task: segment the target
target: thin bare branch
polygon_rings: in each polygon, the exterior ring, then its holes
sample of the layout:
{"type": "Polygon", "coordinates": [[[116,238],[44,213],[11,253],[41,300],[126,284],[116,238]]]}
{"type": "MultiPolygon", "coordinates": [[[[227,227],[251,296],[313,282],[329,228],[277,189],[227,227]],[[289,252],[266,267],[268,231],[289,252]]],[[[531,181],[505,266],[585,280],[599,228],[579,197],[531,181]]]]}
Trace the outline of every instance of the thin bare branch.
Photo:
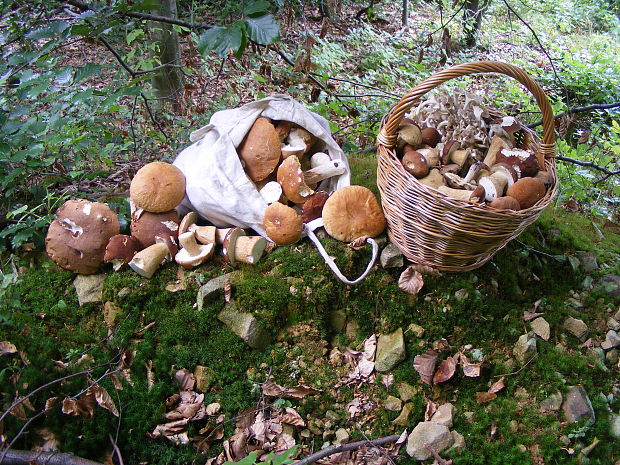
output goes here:
{"type": "Polygon", "coordinates": [[[96,462],[67,453],[62,453],[54,451],[29,451],[23,450],[11,449],[7,451],[2,465],[103,465],[99,462],[96,462]]]}
{"type": "MultiPolygon", "coordinates": [[[[593,104],[581,107],[571,108],[563,112],[554,115],[554,118],[560,118],[567,115],[583,112],[594,110],[603,110],[616,108],[620,108],[620,102],[614,102],[607,104],[593,104]]],[[[533,128],[539,126],[543,124],[542,120],[535,122],[528,125],[529,128],[533,128]]]]}
{"type": "Polygon", "coordinates": [[[380,446],[388,443],[395,442],[400,438],[400,435],[393,435],[373,440],[364,440],[346,444],[330,446],[306,457],[294,463],[293,465],[307,465],[334,454],[342,452],[356,450],[362,447],[369,446],[380,446]]]}

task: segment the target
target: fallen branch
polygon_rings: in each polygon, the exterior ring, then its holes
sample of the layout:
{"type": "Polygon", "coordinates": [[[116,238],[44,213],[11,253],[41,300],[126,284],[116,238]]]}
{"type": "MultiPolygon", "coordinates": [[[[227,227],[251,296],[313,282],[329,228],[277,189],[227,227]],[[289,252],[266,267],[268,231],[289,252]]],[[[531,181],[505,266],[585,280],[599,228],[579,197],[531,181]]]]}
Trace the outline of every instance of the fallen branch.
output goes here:
{"type": "Polygon", "coordinates": [[[388,443],[395,442],[400,438],[400,435],[393,435],[373,440],[364,440],[346,444],[330,446],[308,456],[303,459],[293,463],[293,465],[307,465],[334,454],[342,452],[356,450],[365,446],[380,446],[388,443]]]}
{"type": "Polygon", "coordinates": [[[6,453],[3,461],[3,465],[103,465],[99,462],[96,462],[73,455],[68,453],[35,451],[29,451],[13,449],[9,449],[6,453]]]}
{"type": "Polygon", "coordinates": [[[595,164],[594,162],[577,160],[572,158],[558,155],[555,158],[560,161],[563,161],[575,164],[580,166],[589,167],[604,172],[607,176],[607,177],[616,175],[620,174],[620,170],[612,171],[602,166],[595,164]]]}
{"type": "MultiPolygon", "coordinates": [[[[583,112],[594,110],[598,110],[611,109],[620,107],[620,102],[616,102],[608,104],[593,104],[581,107],[571,108],[563,112],[559,113],[554,116],[555,119],[561,118],[567,115],[583,112]]],[[[527,127],[532,128],[539,126],[543,124],[542,120],[529,124],[527,127]]]]}

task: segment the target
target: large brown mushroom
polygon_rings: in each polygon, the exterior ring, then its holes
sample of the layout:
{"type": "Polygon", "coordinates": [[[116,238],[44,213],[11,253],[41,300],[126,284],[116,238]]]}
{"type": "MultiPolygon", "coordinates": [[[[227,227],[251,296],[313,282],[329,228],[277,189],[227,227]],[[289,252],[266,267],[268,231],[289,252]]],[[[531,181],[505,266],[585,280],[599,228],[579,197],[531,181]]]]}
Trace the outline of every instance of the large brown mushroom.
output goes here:
{"type": "Polygon", "coordinates": [[[253,182],[260,181],[268,176],[276,167],[281,157],[281,142],[277,132],[274,126],[269,119],[260,116],[254,123],[238,148],[238,153],[247,174],[253,182]]]}
{"type": "Polygon", "coordinates": [[[325,229],[329,235],[341,241],[348,242],[363,236],[375,237],[385,230],[386,221],[382,210],[374,194],[368,189],[362,186],[353,185],[336,190],[328,199],[324,205],[322,214],[325,229]]]}
{"type": "Polygon", "coordinates": [[[263,226],[268,237],[274,242],[279,245],[286,245],[296,243],[301,237],[303,228],[302,217],[292,208],[277,202],[268,206],[266,210],[263,222],[263,226]]]}
{"type": "Polygon", "coordinates": [[[164,162],[152,162],[140,168],[132,180],[130,187],[130,198],[136,209],[142,209],[149,212],[157,213],[166,212],[172,210],[181,203],[185,195],[185,177],[181,170],[175,166],[164,162]]]}
{"type": "Polygon", "coordinates": [[[166,242],[170,249],[170,253],[174,256],[178,250],[178,238],[179,222],[178,213],[174,210],[162,213],[143,212],[140,214],[135,213],[132,217],[130,228],[132,236],[138,240],[143,248],[149,247],[151,245],[155,244],[158,237],[166,242]]]}
{"type": "Polygon", "coordinates": [[[56,218],[50,225],[46,238],[46,250],[51,259],[63,268],[81,274],[91,274],[96,272],[103,262],[106,246],[111,237],[120,233],[120,226],[117,215],[106,204],[79,199],[66,201],[56,212],[56,218]]]}

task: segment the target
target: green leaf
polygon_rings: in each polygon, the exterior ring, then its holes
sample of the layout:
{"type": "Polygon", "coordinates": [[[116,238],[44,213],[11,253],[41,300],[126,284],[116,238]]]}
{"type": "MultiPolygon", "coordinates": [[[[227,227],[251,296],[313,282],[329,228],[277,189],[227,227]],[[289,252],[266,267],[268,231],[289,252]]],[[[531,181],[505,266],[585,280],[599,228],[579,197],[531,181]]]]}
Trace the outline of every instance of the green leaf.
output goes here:
{"type": "Polygon", "coordinates": [[[135,29],[133,30],[127,34],[126,41],[127,45],[131,44],[136,38],[144,36],[144,31],[141,29],[135,29]]]}
{"type": "Polygon", "coordinates": [[[61,34],[63,32],[69,27],[69,23],[61,20],[51,21],[46,27],[38,28],[30,32],[24,36],[28,39],[33,40],[49,39],[61,34]]]}
{"type": "Polygon", "coordinates": [[[257,451],[254,451],[244,458],[239,461],[235,462],[226,461],[223,465],[254,465],[257,457],[258,453],[257,451]]]}
{"type": "Polygon", "coordinates": [[[293,463],[293,460],[289,457],[296,456],[298,447],[299,446],[295,445],[290,449],[283,452],[278,456],[271,461],[272,465],[287,465],[293,463]]]}
{"type": "Polygon", "coordinates": [[[247,25],[249,36],[251,40],[259,44],[264,45],[270,44],[276,41],[279,37],[279,26],[274,17],[270,14],[257,17],[249,17],[244,20],[247,25]]]}
{"type": "Polygon", "coordinates": [[[72,80],[73,74],[73,69],[71,66],[67,66],[56,72],[55,80],[53,81],[59,85],[65,85],[69,84],[72,80]]]}
{"type": "Polygon", "coordinates": [[[254,0],[256,1],[244,2],[243,9],[243,14],[248,16],[255,15],[260,13],[263,14],[267,12],[271,6],[269,2],[265,0],[254,0]]]}
{"type": "Polygon", "coordinates": [[[97,74],[101,71],[102,65],[97,64],[93,63],[86,63],[85,65],[77,69],[75,73],[74,79],[74,83],[78,83],[85,79],[97,74]]]}
{"type": "Polygon", "coordinates": [[[230,27],[225,28],[220,26],[214,27],[206,31],[198,40],[197,48],[202,55],[205,55],[213,49],[220,58],[225,58],[231,50],[238,53],[244,43],[243,37],[244,33],[240,22],[236,22],[230,27]]]}

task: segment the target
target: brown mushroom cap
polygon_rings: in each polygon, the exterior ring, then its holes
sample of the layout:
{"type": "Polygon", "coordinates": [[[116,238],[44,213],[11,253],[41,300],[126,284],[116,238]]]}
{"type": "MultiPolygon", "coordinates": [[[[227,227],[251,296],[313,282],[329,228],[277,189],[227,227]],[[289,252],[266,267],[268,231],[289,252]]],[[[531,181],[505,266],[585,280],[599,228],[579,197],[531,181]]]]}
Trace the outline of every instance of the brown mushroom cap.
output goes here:
{"type": "Polygon", "coordinates": [[[307,201],[304,203],[302,211],[302,219],[303,223],[307,223],[322,216],[322,211],[325,203],[329,197],[329,193],[322,191],[317,191],[309,197],[307,201]]]}
{"type": "Polygon", "coordinates": [[[531,151],[520,149],[501,149],[496,156],[496,163],[505,163],[511,165],[518,173],[522,178],[525,177],[535,176],[540,168],[536,155],[531,151]]]}
{"type": "Polygon", "coordinates": [[[301,217],[294,209],[278,202],[268,206],[265,212],[263,223],[267,236],[278,245],[286,245],[295,243],[300,239],[303,229],[303,225],[301,217]]]}
{"type": "Polygon", "coordinates": [[[281,156],[281,141],[275,128],[268,118],[260,117],[254,123],[238,148],[238,153],[244,165],[245,171],[252,181],[257,182],[267,177],[276,168],[281,156]]]}
{"type": "Polygon", "coordinates": [[[142,248],[139,242],[135,237],[121,234],[116,235],[111,237],[105,249],[104,263],[113,262],[118,262],[121,266],[125,265],[131,261],[136,253],[142,248]]]}
{"type": "Polygon", "coordinates": [[[175,166],[164,162],[152,162],[140,168],[132,180],[130,187],[130,197],[136,208],[150,212],[159,213],[171,210],[181,203],[185,195],[185,177],[181,170],[175,166]]]}
{"type": "Polygon", "coordinates": [[[156,243],[156,238],[159,237],[166,242],[172,255],[176,254],[178,250],[178,238],[179,220],[178,213],[174,210],[162,213],[158,213],[144,212],[138,216],[133,214],[130,227],[131,235],[137,239],[143,248],[145,248],[156,243]]]}
{"type": "Polygon", "coordinates": [[[545,196],[546,190],[544,183],[540,179],[529,177],[521,179],[508,188],[506,195],[515,198],[518,202],[521,208],[522,209],[526,209],[532,206],[545,196]]]}
{"type": "Polygon", "coordinates": [[[277,179],[280,184],[287,199],[295,203],[304,203],[314,191],[305,183],[304,176],[300,162],[297,157],[288,157],[282,162],[277,171],[277,179]]]}
{"type": "Polygon", "coordinates": [[[519,202],[515,198],[508,196],[502,196],[492,201],[489,205],[490,207],[498,209],[515,210],[520,210],[521,208],[519,202]]]}
{"type": "Polygon", "coordinates": [[[382,210],[374,194],[368,189],[362,186],[353,185],[339,189],[332,194],[325,204],[323,210],[323,220],[325,229],[329,235],[338,240],[348,242],[363,236],[376,236],[385,230],[386,221],[382,210]]]}
{"type": "Polygon", "coordinates": [[[435,128],[429,127],[421,130],[422,143],[427,145],[433,148],[440,142],[441,138],[441,134],[435,128]]]}
{"type": "Polygon", "coordinates": [[[425,158],[422,154],[414,150],[410,150],[405,153],[401,161],[403,166],[406,171],[412,175],[417,178],[422,178],[426,176],[429,172],[429,166],[425,158]]]}
{"type": "Polygon", "coordinates": [[[111,237],[120,233],[120,226],[117,215],[106,204],[79,199],[66,201],[56,212],[56,218],[50,225],[46,239],[46,250],[51,259],[63,268],[81,274],[90,274],[95,273],[103,262],[106,246],[111,237]]]}

